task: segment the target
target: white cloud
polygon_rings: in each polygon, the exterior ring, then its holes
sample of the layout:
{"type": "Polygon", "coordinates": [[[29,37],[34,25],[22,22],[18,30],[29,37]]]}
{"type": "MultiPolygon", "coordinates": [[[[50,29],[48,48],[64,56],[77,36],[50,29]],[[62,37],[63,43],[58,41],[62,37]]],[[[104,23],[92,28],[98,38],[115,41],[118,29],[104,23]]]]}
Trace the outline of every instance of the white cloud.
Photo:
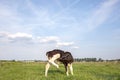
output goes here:
{"type": "Polygon", "coordinates": [[[0,37],[7,37],[9,34],[7,32],[1,31],[0,33],[0,37]]]}
{"type": "Polygon", "coordinates": [[[18,32],[14,34],[7,32],[1,31],[0,33],[0,37],[1,37],[14,38],[12,39],[17,38],[32,38],[32,35],[30,34],[18,32]]]}
{"type": "Polygon", "coordinates": [[[0,32],[0,41],[2,42],[6,42],[10,43],[13,42],[11,43],[15,42],[13,43],[18,42],[23,43],[21,42],[27,43],[31,42],[33,38],[32,35],[25,33],[18,32],[18,33],[13,34],[6,32],[0,32]]]}
{"type": "Polygon", "coordinates": [[[60,39],[60,37],[56,36],[51,36],[39,37],[41,36],[37,37],[39,36],[36,37],[30,34],[26,33],[18,32],[13,34],[8,32],[0,32],[0,42],[2,39],[2,41],[6,40],[5,41],[14,43],[18,42],[23,43],[35,43],[39,44],[37,43],[42,44],[40,43],[45,44],[49,44],[50,43],[57,47],[64,47],[64,46],[69,47],[78,48],[73,46],[74,44],[74,42],[65,42],[60,39]]]}
{"type": "Polygon", "coordinates": [[[80,48],[78,46],[73,46],[72,48],[76,49],[80,48]]]}
{"type": "Polygon", "coordinates": [[[47,37],[38,37],[38,39],[40,43],[44,43],[55,42],[55,43],[59,41],[60,40],[59,37],[55,36],[49,36],[47,37]]]}
{"type": "Polygon", "coordinates": [[[9,34],[8,37],[11,41],[12,42],[27,43],[33,43],[33,39],[32,35],[25,33],[21,33],[20,32],[13,34],[9,34]]]}
{"type": "Polygon", "coordinates": [[[25,33],[21,33],[20,32],[13,34],[9,34],[8,37],[11,38],[23,38],[21,37],[28,38],[32,38],[32,35],[25,33]]]}
{"type": "Polygon", "coordinates": [[[57,42],[57,47],[62,46],[71,46],[75,43],[73,42],[57,42]]]}

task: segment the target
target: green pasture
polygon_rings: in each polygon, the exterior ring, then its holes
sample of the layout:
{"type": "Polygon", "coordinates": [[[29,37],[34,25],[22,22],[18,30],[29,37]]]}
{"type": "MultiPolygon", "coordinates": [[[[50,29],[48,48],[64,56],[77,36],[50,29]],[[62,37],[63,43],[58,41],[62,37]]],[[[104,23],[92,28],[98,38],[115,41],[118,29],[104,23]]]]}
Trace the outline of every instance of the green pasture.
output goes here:
{"type": "Polygon", "coordinates": [[[88,62],[74,63],[73,65],[74,71],[74,75],[72,76],[73,75],[66,76],[65,72],[64,67],[61,63],[60,65],[59,63],[60,67],[59,69],[55,68],[57,67],[51,66],[48,73],[48,77],[45,77],[44,74],[45,64],[47,63],[39,62],[0,62],[0,80],[120,80],[120,63],[116,62],[118,63],[112,62],[88,62]]]}

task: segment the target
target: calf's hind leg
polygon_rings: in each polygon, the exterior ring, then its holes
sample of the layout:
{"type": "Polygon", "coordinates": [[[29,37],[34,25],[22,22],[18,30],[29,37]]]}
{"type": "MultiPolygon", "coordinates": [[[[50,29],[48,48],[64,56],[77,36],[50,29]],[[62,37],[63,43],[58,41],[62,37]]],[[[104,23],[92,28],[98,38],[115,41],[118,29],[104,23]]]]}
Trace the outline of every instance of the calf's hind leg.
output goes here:
{"type": "Polygon", "coordinates": [[[54,55],[52,58],[48,58],[48,61],[45,67],[45,76],[47,76],[48,71],[50,67],[50,64],[52,64],[58,68],[59,68],[58,63],[57,65],[54,61],[60,57],[60,54],[58,54],[54,55]]]}
{"type": "Polygon", "coordinates": [[[45,75],[47,78],[47,74],[50,67],[50,63],[49,62],[46,64],[45,71],[45,75]]]}

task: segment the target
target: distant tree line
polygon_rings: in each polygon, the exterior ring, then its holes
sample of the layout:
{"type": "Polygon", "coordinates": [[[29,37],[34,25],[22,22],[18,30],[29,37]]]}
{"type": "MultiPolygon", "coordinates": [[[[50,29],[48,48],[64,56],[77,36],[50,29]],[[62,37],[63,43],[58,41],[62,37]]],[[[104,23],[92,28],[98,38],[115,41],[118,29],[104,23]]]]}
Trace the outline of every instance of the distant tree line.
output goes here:
{"type": "Polygon", "coordinates": [[[109,60],[105,60],[101,58],[96,59],[98,58],[75,58],[74,61],[77,62],[102,62],[106,61],[107,62],[116,61],[120,61],[120,59],[109,60]]]}
{"type": "Polygon", "coordinates": [[[74,61],[77,62],[85,62],[83,61],[88,62],[92,62],[90,61],[95,62],[97,61],[97,58],[75,58],[74,61]]]}
{"type": "MultiPolygon", "coordinates": [[[[120,59],[115,59],[109,60],[105,60],[101,58],[96,59],[98,58],[74,58],[74,61],[77,62],[111,62],[115,61],[120,62],[120,59]]],[[[7,61],[12,62],[47,62],[43,60],[18,60],[12,59],[14,60],[0,60],[0,62],[9,62],[7,61]]]]}

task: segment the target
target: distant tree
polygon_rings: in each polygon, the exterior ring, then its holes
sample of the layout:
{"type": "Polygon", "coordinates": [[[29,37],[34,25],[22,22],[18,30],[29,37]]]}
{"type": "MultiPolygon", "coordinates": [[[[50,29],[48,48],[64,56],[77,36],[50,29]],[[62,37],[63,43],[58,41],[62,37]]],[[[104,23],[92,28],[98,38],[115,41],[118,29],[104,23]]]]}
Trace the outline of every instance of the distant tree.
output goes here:
{"type": "Polygon", "coordinates": [[[13,59],[12,62],[15,62],[15,59],[13,59]]]}
{"type": "Polygon", "coordinates": [[[120,61],[120,59],[116,59],[116,61],[120,61]]]}
{"type": "Polygon", "coordinates": [[[99,62],[103,62],[104,60],[101,58],[98,59],[99,62]]]}

